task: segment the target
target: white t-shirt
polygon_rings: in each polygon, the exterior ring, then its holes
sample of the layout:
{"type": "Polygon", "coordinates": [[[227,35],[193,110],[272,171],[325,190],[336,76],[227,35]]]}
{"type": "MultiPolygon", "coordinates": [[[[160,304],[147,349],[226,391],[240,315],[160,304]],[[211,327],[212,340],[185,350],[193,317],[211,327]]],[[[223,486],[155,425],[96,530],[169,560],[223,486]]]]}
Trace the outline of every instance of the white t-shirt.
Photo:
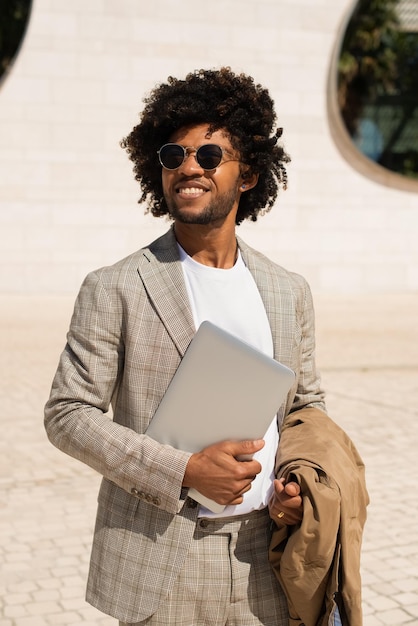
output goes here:
{"type": "MultiPolygon", "coordinates": [[[[245,265],[240,253],[234,266],[228,270],[207,266],[194,261],[179,245],[179,250],[187,289],[196,329],[204,320],[208,320],[268,355],[273,357],[273,344],[270,326],[260,294],[251,273],[245,265]]],[[[253,482],[250,491],[244,494],[243,504],[233,506],[227,506],[221,514],[216,514],[201,506],[198,515],[208,517],[220,517],[243,514],[266,507],[273,487],[275,457],[278,443],[278,432],[276,416],[272,416],[272,421],[264,436],[265,446],[253,457],[261,463],[263,469],[253,482]]]]}

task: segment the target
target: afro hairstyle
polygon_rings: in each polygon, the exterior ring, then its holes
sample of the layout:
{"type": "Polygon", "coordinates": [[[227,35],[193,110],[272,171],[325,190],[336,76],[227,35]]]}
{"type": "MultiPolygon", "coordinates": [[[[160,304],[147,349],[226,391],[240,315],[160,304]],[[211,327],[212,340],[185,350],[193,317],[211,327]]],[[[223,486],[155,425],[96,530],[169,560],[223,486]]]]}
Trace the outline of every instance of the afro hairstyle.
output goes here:
{"type": "Polygon", "coordinates": [[[256,221],[259,214],[263,214],[270,210],[276,200],[280,186],[287,188],[286,164],[291,160],[277,140],[282,136],[282,128],[274,129],[276,118],[273,101],[266,89],[255,83],[253,78],[244,74],[235,74],[228,66],[217,70],[197,70],[188,74],[184,80],[168,77],[167,82],[156,86],[144,100],[145,106],[140,116],[140,122],[120,144],[127,152],[134,165],[134,177],[140,184],[143,193],[138,202],[148,202],[147,211],[158,217],[169,214],[163,193],[160,164],[157,153],[160,147],[169,141],[173,133],[182,128],[192,125],[208,124],[210,132],[225,130],[232,145],[238,152],[249,173],[258,175],[257,185],[241,196],[235,223],[239,224],[245,219],[256,221]]]}

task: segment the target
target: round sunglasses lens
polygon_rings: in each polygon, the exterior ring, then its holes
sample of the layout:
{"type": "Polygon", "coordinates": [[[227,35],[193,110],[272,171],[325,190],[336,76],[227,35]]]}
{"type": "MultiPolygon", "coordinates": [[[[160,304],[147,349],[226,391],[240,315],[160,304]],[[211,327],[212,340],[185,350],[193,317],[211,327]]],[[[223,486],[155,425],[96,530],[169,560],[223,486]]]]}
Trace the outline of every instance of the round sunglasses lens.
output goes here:
{"type": "Polygon", "coordinates": [[[198,149],[196,155],[197,160],[199,164],[202,168],[206,170],[210,170],[214,169],[220,165],[222,158],[222,150],[220,146],[213,144],[205,144],[198,149]]]}
{"type": "Polygon", "coordinates": [[[176,169],[181,166],[184,160],[185,153],[183,148],[179,145],[171,144],[173,145],[165,145],[160,149],[159,154],[160,160],[163,166],[167,169],[176,169]]]}

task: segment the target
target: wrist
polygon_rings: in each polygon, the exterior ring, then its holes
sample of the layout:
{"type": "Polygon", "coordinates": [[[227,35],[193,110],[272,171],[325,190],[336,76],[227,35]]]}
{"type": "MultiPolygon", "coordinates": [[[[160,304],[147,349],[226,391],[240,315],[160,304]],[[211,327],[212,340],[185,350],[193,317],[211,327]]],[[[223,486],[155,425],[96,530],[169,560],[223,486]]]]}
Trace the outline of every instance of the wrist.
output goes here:
{"type": "Polygon", "coordinates": [[[186,465],[182,483],[182,487],[187,488],[191,488],[195,486],[194,482],[195,480],[195,474],[196,460],[197,454],[195,453],[190,456],[186,465]]]}

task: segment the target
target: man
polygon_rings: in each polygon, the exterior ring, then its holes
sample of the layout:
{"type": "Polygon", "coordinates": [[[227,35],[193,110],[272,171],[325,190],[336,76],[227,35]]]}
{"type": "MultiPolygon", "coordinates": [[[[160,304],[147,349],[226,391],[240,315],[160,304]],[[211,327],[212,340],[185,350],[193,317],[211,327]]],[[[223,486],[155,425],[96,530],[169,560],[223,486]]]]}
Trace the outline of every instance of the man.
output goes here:
{"type": "Polygon", "coordinates": [[[269,93],[249,77],[224,68],[217,71],[201,70],[158,86],[146,100],[139,125],[121,142],[133,161],[135,176],[142,186],[142,198],[155,216],[169,216],[174,224],[167,234],[113,266],[90,273],[81,288],[46,411],[46,429],[53,444],[103,474],[86,599],[96,607],[120,620],[120,625],[147,624],[153,626],[288,625],[287,601],[268,561],[272,519],[279,525],[297,525],[302,519],[302,499],[297,482],[273,479],[280,424],[285,415],[307,409],[324,410],[324,398],[314,360],[314,324],[310,291],[304,279],[277,266],[236,237],[236,226],[246,219],[254,220],[273,206],[280,186],[286,187],[286,163],[290,160],[278,142],[282,129],[275,129],[275,114],[269,93]],[[295,370],[296,383],[261,441],[220,441],[195,454],[160,444],[144,434],[199,324],[207,318],[295,370]],[[219,515],[202,508],[186,494],[191,487],[226,507],[219,515]],[[105,415],[112,403],[113,421],[105,415]],[[243,453],[252,460],[238,461],[243,453]]]}

